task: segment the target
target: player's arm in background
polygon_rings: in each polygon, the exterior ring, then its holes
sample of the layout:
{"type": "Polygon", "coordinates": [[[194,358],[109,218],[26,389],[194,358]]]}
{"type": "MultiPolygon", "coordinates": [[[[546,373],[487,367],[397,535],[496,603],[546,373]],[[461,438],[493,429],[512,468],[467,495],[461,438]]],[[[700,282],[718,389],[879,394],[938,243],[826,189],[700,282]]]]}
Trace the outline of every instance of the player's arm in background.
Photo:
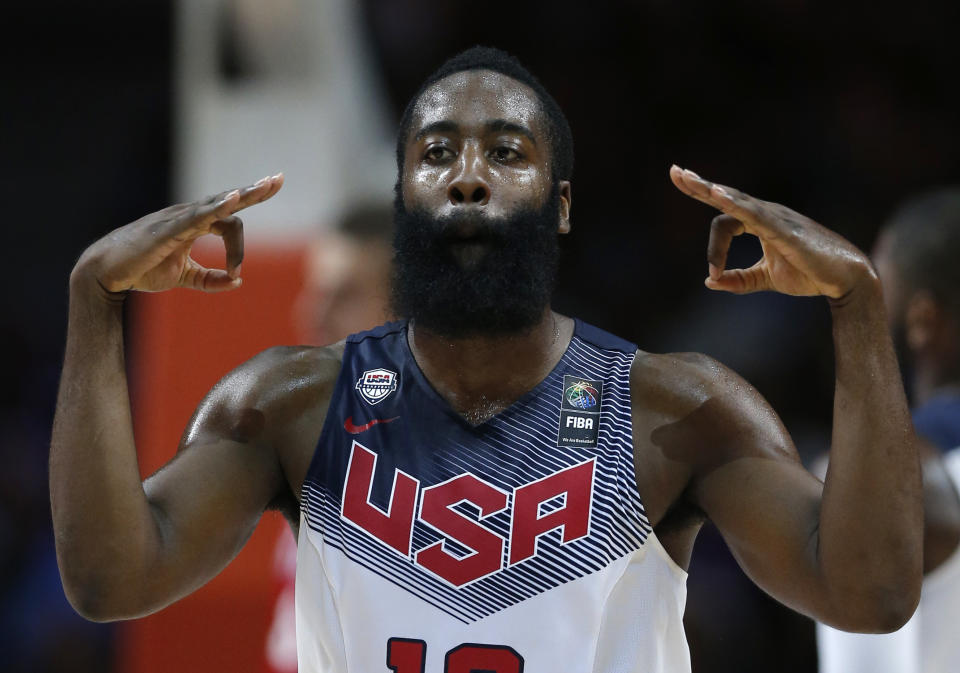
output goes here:
{"type": "Polygon", "coordinates": [[[702,436],[704,450],[695,456],[688,496],[716,524],[741,566],[758,585],[790,607],[843,630],[871,632],[893,631],[907,621],[918,603],[922,576],[923,522],[920,461],[897,362],[886,323],[880,283],[866,255],[840,236],[792,210],[713,184],[674,166],[670,176],[679,190],[724,212],[713,221],[708,248],[709,288],[739,293],[770,290],[798,296],[826,295],[832,314],[836,374],[830,466],[823,485],[801,466],[791,439],[771,408],[754,389],[728,370],[711,362],[694,364],[706,401],[697,411],[713,419],[702,428],[726,428],[718,442],[708,434],[702,436]],[[743,232],[758,236],[764,256],[750,269],[724,269],[731,238],[743,232]]]}
{"type": "Polygon", "coordinates": [[[208,581],[240,550],[266,506],[289,489],[276,447],[285,423],[296,429],[304,422],[305,409],[324,391],[303,375],[296,386],[276,384],[306,369],[303,352],[273,348],[238,368],[215,387],[197,410],[174,461],[141,484],[134,439],[124,362],[122,304],[129,290],[161,291],[179,286],[214,292],[238,288],[242,245],[242,224],[234,212],[270,198],[282,185],[282,177],[275,176],[243,189],[156,212],[110,233],[86,249],[71,274],[67,345],[51,441],[50,470],[51,503],[57,556],[66,595],[77,611],[90,619],[106,620],[136,617],[163,607],[208,581]],[[203,268],[188,256],[194,240],[209,233],[222,236],[227,252],[226,270],[203,268]]]}

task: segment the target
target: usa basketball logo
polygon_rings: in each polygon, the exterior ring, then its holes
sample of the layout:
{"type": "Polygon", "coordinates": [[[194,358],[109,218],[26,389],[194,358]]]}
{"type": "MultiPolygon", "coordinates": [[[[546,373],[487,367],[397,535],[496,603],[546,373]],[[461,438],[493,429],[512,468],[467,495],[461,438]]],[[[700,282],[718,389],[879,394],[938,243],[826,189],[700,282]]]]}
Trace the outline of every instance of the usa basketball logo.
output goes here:
{"type": "Polygon", "coordinates": [[[397,389],[397,373],[385,369],[379,368],[378,369],[370,370],[364,372],[356,384],[356,389],[368,404],[374,405],[382,401],[397,389]]]}
{"type": "Polygon", "coordinates": [[[588,382],[584,381],[578,381],[565,389],[565,396],[570,405],[582,410],[585,410],[596,406],[599,396],[598,390],[588,382]]]}

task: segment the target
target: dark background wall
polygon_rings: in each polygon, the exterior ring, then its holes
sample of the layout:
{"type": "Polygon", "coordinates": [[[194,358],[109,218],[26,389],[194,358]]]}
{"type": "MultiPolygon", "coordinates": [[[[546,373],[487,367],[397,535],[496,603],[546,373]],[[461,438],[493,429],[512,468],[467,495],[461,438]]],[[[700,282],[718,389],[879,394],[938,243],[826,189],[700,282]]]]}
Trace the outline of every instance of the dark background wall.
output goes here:
{"type": "MultiPolygon", "coordinates": [[[[648,350],[699,350],[714,355],[741,372],[773,402],[807,458],[828,446],[832,388],[829,318],[822,301],[772,296],[726,297],[703,289],[709,209],[678,194],[666,176],[671,162],[803,212],[868,249],[878,227],[898,201],[923,189],[960,181],[960,149],[956,4],[767,2],[575,2],[571,0],[465,3],[418,0],[363,0],[364,19],[396,114],[427,73],[454,51],[481,42],[515,52],[555,95],[571,121],[578,152],[573,187],[574,232],[568,237],[556,306],[632,339],[648,350]]],[[[110,653],[109,630],[74,620],[62,597],[53,563],[46,483],[46,453],[62,347],[69,270],[85,245],[106,231],[167,204],[170,182],[172,5],[167,1],[77,3],[52,0],[6,5],[0,53],[5,63],[0,111],[0,199],[4,214],[3,282],[0,328],[5,353],[0,406],[0,625],[10,670],[103,670],[98,661],[110,653]]],[[[815,671],[810,623],[775,605],[742,577],[714,532],[704,532],[691,567],[688,625],[695,671],[815,671]]],[[[755,244],[737,241],[732,262],[749,265],[758,256],[755,244]]]]}

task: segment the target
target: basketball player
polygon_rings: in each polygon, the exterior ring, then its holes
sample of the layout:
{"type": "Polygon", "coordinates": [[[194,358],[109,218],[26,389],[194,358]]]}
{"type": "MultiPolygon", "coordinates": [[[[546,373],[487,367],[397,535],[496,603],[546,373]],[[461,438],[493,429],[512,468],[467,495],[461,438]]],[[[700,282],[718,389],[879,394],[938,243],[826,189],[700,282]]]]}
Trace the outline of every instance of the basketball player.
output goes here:
{"type": "Polygon", "coordinates": [[[898,632],[882,636],[844,633],[819,624],[817,630],[821,673],[953,673],[960,670],[960,646],[954,633],[960,620],[960,500],[956,491],[960,485],[960,269],[955,262],[960,254],[960,189],[948,189],[926,195],[904,204],[881,233],[874,252],[874,263],[882,282],[890,326],[899,355],[906,366],[914,403],[913,420],[917,433],[924,441],[923,470],[925,525],[923,594],[916,615],[898,632]]]}
{"type": "Polygon", "coordinates": [[[297,636],[301,671],[411,672],[689,671],[689,656],[682,628],[686,567],[703,516],[713,519],[751,579],[787,605],[843,629],[890,632],[908,620],[920,598],[922,530],[920,468],[914,436],[886,323],[879,281],[866,255],[833,232],[797,213],[672,166],[669,177],[682,193],[718,208],[707,243],[708,288],[739,293],[766,290],[827,297],[833,315],[837,381],[833,460],[824,485],[803,468],[782,423],[754,388],[715,361],[697,354],[658,355],[549,309],[558,260],[557,235],[570,231],[572,150],[569,128],[555,102],[519,63],[497,50],[475,48],[445,63],[411,100],[399,129],[393,305],[401,320],[325,348],[273,348],[229,373],[200,404],[171,463],[140,484],[123,364],[121,307],[127,292],[189,287],[216,293],[240,286],[241,224],[235,212],[272,197],[282,185],[281,175],[191,204],[172,206],[114,231],[87,249],[72,272],[68,342],[51,450],[52,505],[63,584],[73,606],[94,620],[134,618],[163,608],[211,578],[239,551],[266,507],[300,508],[297,571],[297,636]],[[724,268],[731,238],[744,232],[759,237],[765,255],[750,269],[724,268]],[[224,237],[226,270],[203,268],[188,257],[193,240],[210,233],[224,237]]]}

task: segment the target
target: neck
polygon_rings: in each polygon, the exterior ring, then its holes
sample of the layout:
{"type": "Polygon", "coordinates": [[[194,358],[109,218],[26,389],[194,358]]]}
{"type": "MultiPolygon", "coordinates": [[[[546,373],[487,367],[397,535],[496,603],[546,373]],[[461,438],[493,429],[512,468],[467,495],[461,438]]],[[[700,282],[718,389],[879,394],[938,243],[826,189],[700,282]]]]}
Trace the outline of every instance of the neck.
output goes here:
{"type": "Polygon", "coordinates": [[[460,339],[452,339],[436,333],[411,321],[408,333],[410,348],[420,368],[436,390],[456,411],[473,424],[480,424],[507,407],[545,378],[560,360],[573,333],[573,321],[557,314],[547,307],[540,319],[532,328],[521,333],[499,336],[479,336],[460,339]]]}

